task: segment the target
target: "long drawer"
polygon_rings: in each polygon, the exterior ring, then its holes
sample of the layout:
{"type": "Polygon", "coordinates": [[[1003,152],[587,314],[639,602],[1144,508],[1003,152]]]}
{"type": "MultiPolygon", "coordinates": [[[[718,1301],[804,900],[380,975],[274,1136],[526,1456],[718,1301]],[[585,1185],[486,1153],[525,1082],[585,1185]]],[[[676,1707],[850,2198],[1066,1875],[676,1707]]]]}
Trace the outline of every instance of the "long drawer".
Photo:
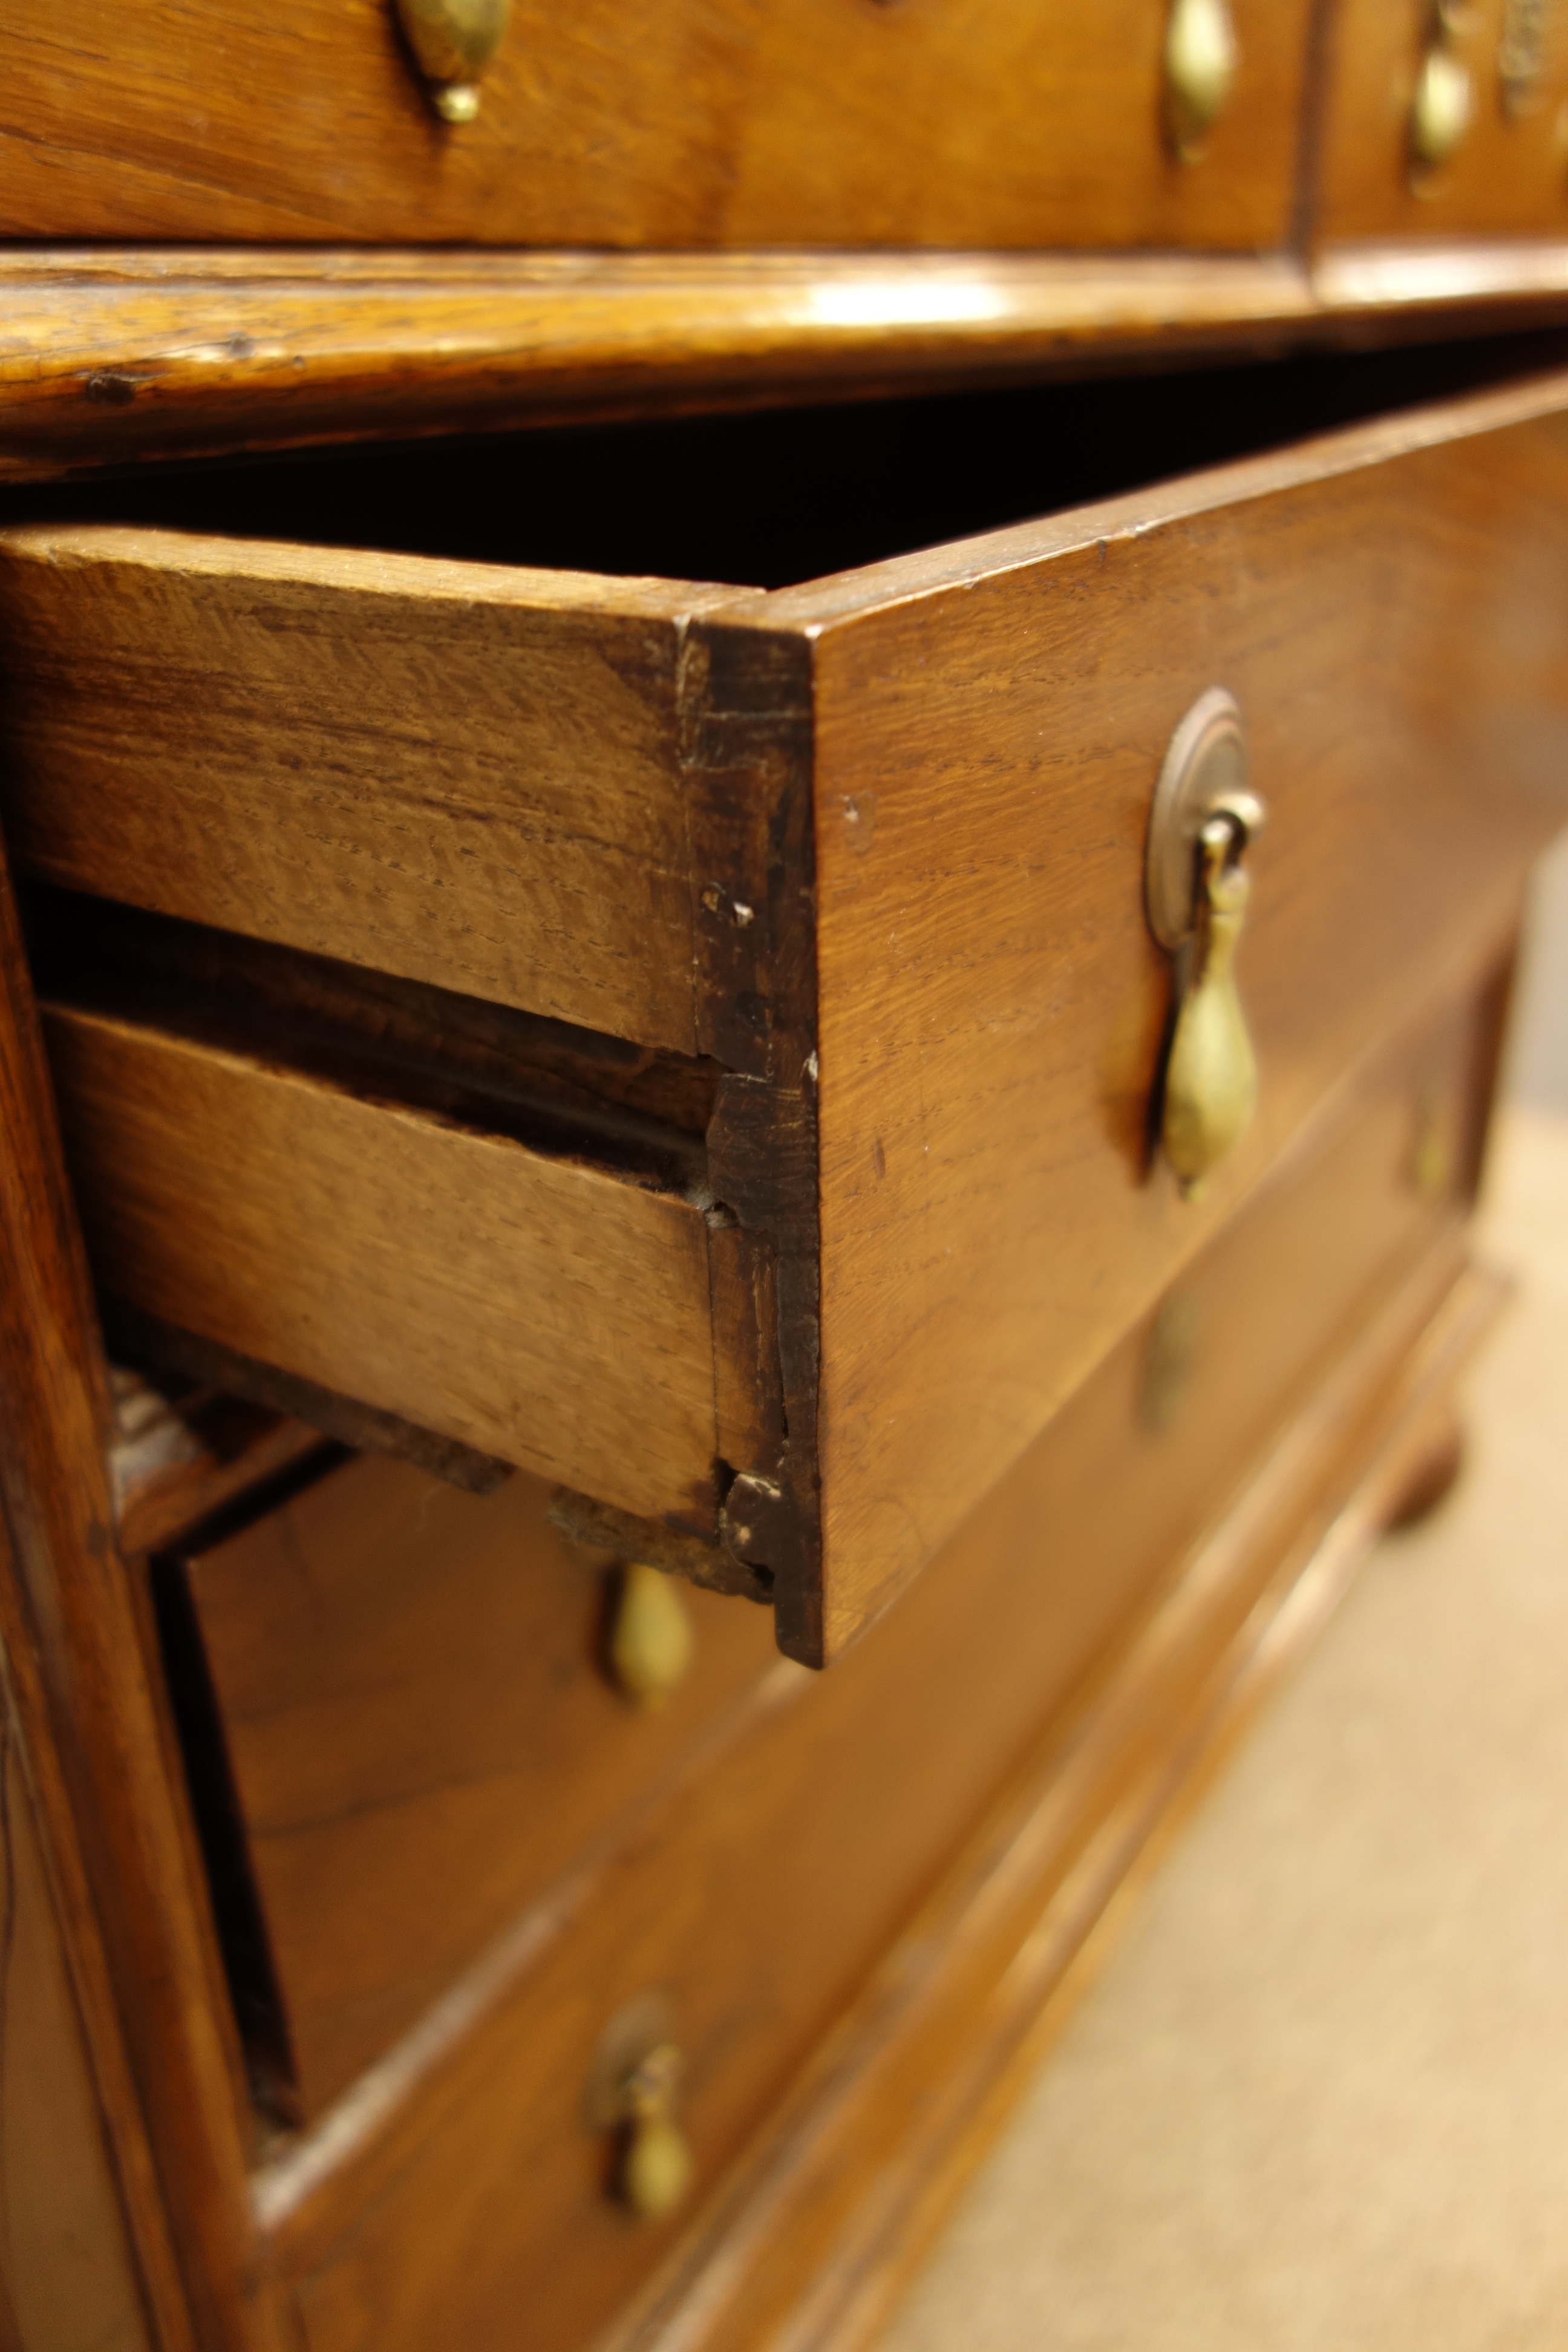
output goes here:
{"type": "MultiPolygon", "coordinates": [[[[669,2225],[637,2221],[614,2194],[614,2136],[595,2098],[607,2034],[652,2008],[686,2060],[680,2116],[701,2189],[714,2180],[771,2107],[1020,1755],[1227,1500],[1240,1476],[1411,1270],[1450,1259],[1470,1183],[1495,1036],[1495,990],[1484,988],[1403,1043],[1137,1328],[895,1611],[826,1678],[776,1664],[649,1812],[513,1925],[369,2086],[263,2174],[258,2196],[311,2352],[412,2352],[441,2335],[478,2347],[515,2343],[521,2310],[534,2352],[584,2345],[668,2248],[669,2225]]],[[[266,1805],[275,1707],[288,1705],[288,1655],[324,1621],[310,1587],[273,1585],[274,1625],[248,1675],[235,1649],[235,1589],[205,1584],[198,1562],[195,1601],[219,1663],[219,1696],[247,1686],[231,1746],[242,1809],[255,1820],[266,1805]]],[[[278,1903],[278,1857],[252,1844],[283,1987],[301,1988],[363,1909],[386,1938],[416,1933],[418,1885],[374,1856],[370,1828],[348,1821],[384,1882],[316,1880],[313,1908],[278,1903]]],[[[432,1552],[429,1592],[402,1581],[390,1597],[395,1619],[423,1625],[432,1689],[441,1685],[461,1603],[432,1552]]],[[[291,1766],[296,1811],[310,1815],[311,1771],[335,1791],[335,1764],[301,1743],[291,1766]]],[[[336,1622],[331,1559],[311,1559],[327,1577],[326,1623],[336,1622]]],[[[419,1714],[418,1668],[408,1665],[402,1697],[419,1714]]],[[[395,1624],[384,1640],[406,1661],[417,1654],[395,1624]]]]}
{"type": "MultiPolygon", "coordinates": [[[[804,585],[752,592],[107,527],[28,526],[0,534],[5,833],[36,900],[36,951],[70,1164],[106,1297],[570,1486],[772,1591],[783,1647],[810,1664],[836,1655],[929,1559],[1388,1032],[1503,933],[1527,863],[1568,807],[1568,379],[1556,375],[1492,390],[804,585]],[[1253,1127],[1194,1201],[1150,1148],[1174,982],[1144,913],[1144,847],[1161,763],[1182,716],[1214,686],[1237,698],[1268,814],[1238,970],[1261,1080],[1253,1127]]],[[[1048,398],[987,456],[1026,487],[1048,398]]]]}
{"type": "Polygon", "coordinates": [[[784,8],[745,0],[678,0],[654,14],[622,0],[590,0],[563,14],[516,0],[471,121],[446,123],[430,103],[389,1],[290,0],[282,11],[253,0],[186,0],[106,16],[95,0],[65,0],[44,23],[0,29],[0,232],[25,237],[675,247],[756,245],[1192,247],[1247,252],[1284,244],[1291,217],[1309,0],[1232,0],[1237,61],[1231,100],[1199,163],[1177,161],[1163,125],[1163,58],[1171,0],[886,9],[861,0],[794,0],[784,8]]]}
{"type": "Polygon", "coordinates": [[[1536,0],[1479,0],[1462,8],[1389,8],[1380,0],[1337,0],[1332,17],[1317,206],[1318,233],[1324,240],[1412,241],[1568,234],[1568,180],[1563,172],[1563,109],[1568,102],[1568,30],[1559,11],[1536,0]],[[1435,152],[1432,133],[1446,130],[1453,143],[1435,152]]]}
{"type": "Polygon", "coordinates": [[[407,2030],[506,1924],[655,1792],[775,1658],[764,1612],[672,1583],[664,1599],[690,1623],[692,1663],[660,1706],[642,1706],[616,1686],[612,1653],[621,1597],[615,1570],[565,1543],[547,1523],[548,1491],[522,1473],[483,1500],[403,1464],[361,1456],[333,1468],[252,1524],[158,1568],[161,1613],[219,1892],[232,1883],[237,1832],[265,1924],[264,1951],[239,1942],[249,1910],[223,1912],[245,2012],[276,2102],[298,2119],[313,2117],[407,2030]],[[233,1789],[236,1820],[213,1801],[214,1790],[233,1789]]]}

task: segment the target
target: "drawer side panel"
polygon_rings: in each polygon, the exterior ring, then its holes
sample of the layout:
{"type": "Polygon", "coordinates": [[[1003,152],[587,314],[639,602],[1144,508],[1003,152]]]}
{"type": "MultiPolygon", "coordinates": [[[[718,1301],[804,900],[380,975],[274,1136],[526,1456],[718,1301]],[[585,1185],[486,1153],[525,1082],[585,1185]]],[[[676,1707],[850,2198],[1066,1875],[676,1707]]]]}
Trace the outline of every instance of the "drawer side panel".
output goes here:
{"type": "Polygon", "coordinates": [[[52,1009],[45,1016],[68,1155],[92,1257],[108,1288],[146,1312],[512,1463],[585,1488],[631,1512],[710,1524],[716,1424],[705,1223],[694,1206],[389,1104],[373,1103],[245,1058],[89,1013],[52,1009]]]}
{"type": "Polygon", "coordinates": [[[699,588],[88,527],[0,533],[6,758],[1,810],[15,866],[35,877],[407,976],[648,1045],[694,1051],[691,888],[676,737],[676,673],[682,612],[713,598],[699,588]]]}
{"type": "Polygon", "coordinates": [[[1472,235],[1568,235],[1568,181],[1564,177],[1559,112],[1568,93],[1568,21],[1555,6],[1520,6],[1520,0],[1469,0],[1447,52],[1472,78],[1473,116],[1455,152],[1439,169],[1412,173],[1411,117],[1421,61],[1435,39],[1434,10],[1389,6],[1386,0],[1339,0],[1334,9],[1318,205],[1318,231],[1324,240],[1394,237],[1427,241],[1472,235]],[[1500,71],[1510,36],[1529,26],[1531,34],[1520,53],[1538,77],[1516,110],[1505,103],[1500,71]]]}

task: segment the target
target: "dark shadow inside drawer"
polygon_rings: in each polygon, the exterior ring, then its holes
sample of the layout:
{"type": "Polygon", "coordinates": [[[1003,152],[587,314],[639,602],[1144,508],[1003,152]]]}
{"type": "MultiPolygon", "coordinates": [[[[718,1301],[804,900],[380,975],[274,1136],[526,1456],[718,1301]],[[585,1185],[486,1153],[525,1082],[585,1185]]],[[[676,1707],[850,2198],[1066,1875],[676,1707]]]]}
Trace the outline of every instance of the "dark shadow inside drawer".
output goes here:
{"type": "Polygon", "coordinates": [[[314,452],[242,464],[142,468],[137,475],[12,491],[0,499],[0,520],[94,520],[618,575],[725,582],[767,589],[804,582],[1131,490],[1402,407],[1465,392],[1521,370],[1561,364],[1568,341],[1560,331],[1538,331],[1375,352],[1342,352],[1127,375],[1115,379],[808,406],[314,452]]]}

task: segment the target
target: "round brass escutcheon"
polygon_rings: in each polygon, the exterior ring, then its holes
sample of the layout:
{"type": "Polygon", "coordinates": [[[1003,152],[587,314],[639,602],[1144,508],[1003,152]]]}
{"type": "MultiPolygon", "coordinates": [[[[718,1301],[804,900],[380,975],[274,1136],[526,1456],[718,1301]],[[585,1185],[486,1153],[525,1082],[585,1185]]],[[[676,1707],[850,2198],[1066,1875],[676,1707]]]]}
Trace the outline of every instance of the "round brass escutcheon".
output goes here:
{"type": "Polygon", "coordinates": [[[1173,955],[1193,934],[1197,916],[1199,842],[1205,826],[1216,816],[1230,817],[1247,844],[1254,840],[1266,821],[1265,805],[1250,789],[1247,756],[1239,707],[1226,689],[1214,687],[1202,695],[1183,717],[1172,737],[1154,794],[1147,843],[1145,881],[1146,913],[1155,939],[1173,955]]]}

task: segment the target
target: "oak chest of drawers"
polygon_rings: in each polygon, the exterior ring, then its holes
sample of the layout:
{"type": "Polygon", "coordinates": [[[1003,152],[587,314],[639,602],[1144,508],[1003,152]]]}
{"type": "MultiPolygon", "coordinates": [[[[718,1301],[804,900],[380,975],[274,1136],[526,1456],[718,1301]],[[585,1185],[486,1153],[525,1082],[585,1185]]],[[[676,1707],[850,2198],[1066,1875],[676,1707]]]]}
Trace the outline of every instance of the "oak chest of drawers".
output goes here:
{"type": "Polygon", "coordinates": [[[46,2258],[7,2282],[19,2341],[402,2352],[438,2342],[638,2352],[867,2343],[1103,1906],[1191,1772],[1331,1602],[1373,1533],[1449,1465],[1449,1391],[1498,1292],[1466,1259],[1526,870],[1568,808],[1568,382],[1559,334],[1568,53],[1542,11],[1242,6],[704,5],[636,25],[609,3],[559,26],[520,4],[470,83],[381,8],[157,9],[120,28],[79,0],[48,27],[5,32],[0,198],[17,331],[0,355],[0,830],[5,842],[4,1632],[26,1864],[100,2264],[73,2303],[46,2258]]]}

